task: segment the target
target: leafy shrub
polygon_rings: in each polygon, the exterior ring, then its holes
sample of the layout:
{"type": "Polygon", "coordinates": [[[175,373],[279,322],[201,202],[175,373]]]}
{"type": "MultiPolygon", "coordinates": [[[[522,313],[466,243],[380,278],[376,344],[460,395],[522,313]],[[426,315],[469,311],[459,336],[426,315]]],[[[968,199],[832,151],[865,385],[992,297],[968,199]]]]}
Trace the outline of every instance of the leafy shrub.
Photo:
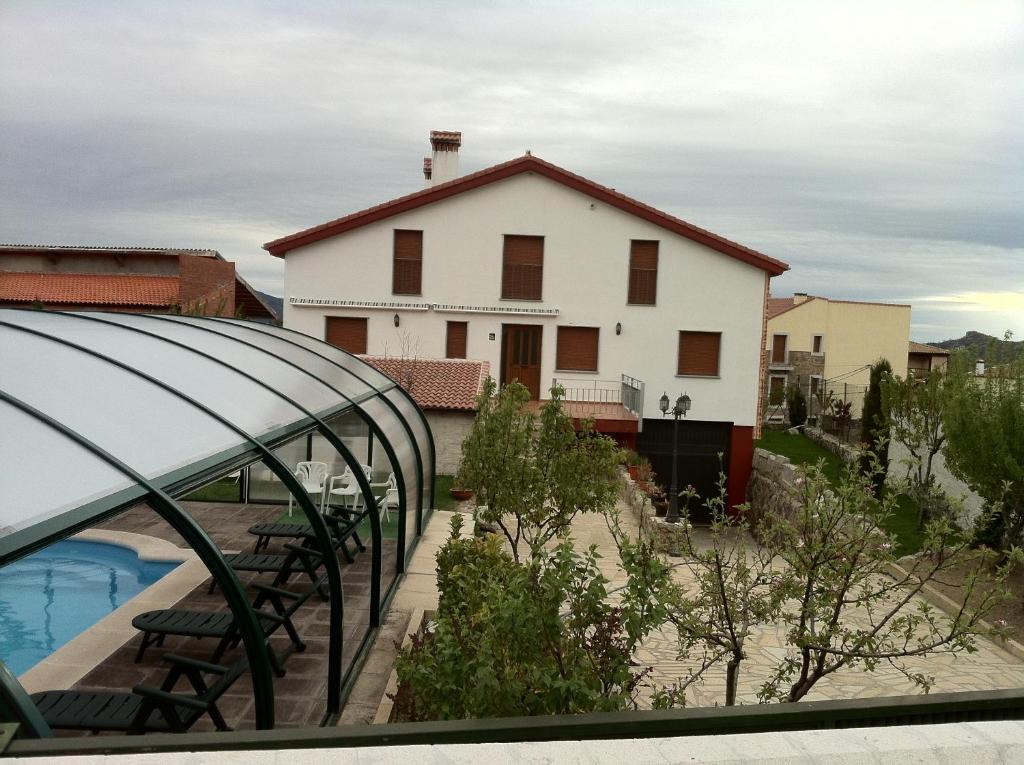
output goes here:
{"type": "Polygon", "coordinates": [[[399,691],[395,701],[404,720],[427,720],[612,711],[635,707],[634,693],[644,674],[631,668],[630,659],[636,643],[655,613],[638,613],[628,605],[609,604],[606,580],[599,571],[594,547],[580,554],[565,540],[543,557],[535,555],[521,565],[502,549],[498,537],[460,539],[462,517],[453,517],[451,536],[437,555],[437,578],[440,597],[433,630],[415,639],[411,650],[398,658],[399,691]]]}

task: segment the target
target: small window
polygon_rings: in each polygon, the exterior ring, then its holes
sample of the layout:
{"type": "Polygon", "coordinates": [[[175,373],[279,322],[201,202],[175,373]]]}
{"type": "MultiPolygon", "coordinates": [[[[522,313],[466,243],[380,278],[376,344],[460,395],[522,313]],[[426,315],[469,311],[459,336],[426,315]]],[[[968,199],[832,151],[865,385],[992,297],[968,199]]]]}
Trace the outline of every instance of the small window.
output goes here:
{"type": "Polygon", "coordinates": [[[422,240],[423,232],[418,230],[394,230],[393,268],[393,294],[399,294],[418,295],[422,294],[422,240]]]}
{"type": "Polygon", "coordinates": [[[823,335],[817,334],[813,336],[812,345],[812,352],[818,355],[822,354],[823,350],[823,335]]]}
{"type": "Polygon", "coordinates": [[[786,363],[787,357],[787,344],[788,336],[784,334],[774,334],[772,340],[772,345],[771,362],[774,364],[782,364],[786,363]]]}
{"type": "Polygon", "coordinates": [[[556,369],[566,371],[581,371],[594,372],[598,371],[598,357],[599,329],[594,327],[577,327],[559,326],[557,332],[556,369]]]}
{"type": "Polygon", "coordinates": [[[719,357],[721,333],[715,332],[700,332],[680,331],[679,338],[677,375],[715,376],[719,375],[719,357]]]}
{"type": "Polygon", "coordinates": [[[446,358],[453,358],[464,359],[467,355],[467,344],[468,322],[460,321],[447,321],[446,348],[446,358]]]}
{"type": "Polygon", "coordinates": [[[367,350],[367,319],[351,317],[327,317],[326,321],[325,338],[327,342],[352,354],[365,354],[367,350]]]}
{"type": "Polygon", "coordinates": [[[504,235],[501,298],[506,299],[540,300],[542,295],[544,238],[539,236],[504,235]]]}
{"type": "Polygon", "coordinates": [[[659,241],[632,240],[630,248],[630,264],[628,294],[628,304],[639,305],[654,305],[656,302],[659,241]]]}

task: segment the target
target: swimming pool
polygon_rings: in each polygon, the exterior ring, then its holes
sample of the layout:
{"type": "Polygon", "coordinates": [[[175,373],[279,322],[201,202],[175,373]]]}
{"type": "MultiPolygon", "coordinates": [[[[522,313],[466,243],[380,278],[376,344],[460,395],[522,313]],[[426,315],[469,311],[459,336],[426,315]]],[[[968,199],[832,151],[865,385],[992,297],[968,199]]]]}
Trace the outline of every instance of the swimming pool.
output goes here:
{"type": "Polygon", "coordinates": [[[64,540],[10,565],[0,569],[0,656],[15,675],[23,673],[176,567],[178,563],[141,561],[133,550],[117,545],[90,541],[64,540]]]}

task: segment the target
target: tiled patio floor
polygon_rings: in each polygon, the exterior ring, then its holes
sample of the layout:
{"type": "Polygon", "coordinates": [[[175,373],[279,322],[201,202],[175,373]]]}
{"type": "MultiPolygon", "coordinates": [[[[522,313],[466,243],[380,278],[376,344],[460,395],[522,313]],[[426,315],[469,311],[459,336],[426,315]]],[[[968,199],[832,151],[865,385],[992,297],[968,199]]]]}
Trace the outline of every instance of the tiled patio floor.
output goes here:
{"type": "MultiPolygon", "coordinates": [[[[275,678],[276,727],[319,725],[325,709],[330,605],[313,595],[296,613],[293,620],[308,649],[287,659],[285,678],[275,678]]],[[[159,657],[167,651],[208,661],[216,645],[215,640],[168,637],[163,647],[151,647],[140,665],[133,662],[141,637],[137,634],[73,687],[126,690],[139,683],[160,686],[168,670],[159,657]]],[[[276,520],[284,509],[280,506],[184,502],[185,507],[224,551],[251,551],[255,539],[245,531],[253,523],[276,520]]],[[[371,552],[369,540],[363,540],[368,550],[355,556],[355,563],[342,562],[345,618],[343,666],[349,666],[370,622],[368,617],[371,552]]],[[[150,535],[185,547],[177,533],[148,508],[135,508],[102,525],[107,528],[150,535]]],[[[238,728],[254,728],[254,711],[250,679],[246,674],[225,695],[219,705],[230,726],[238,728]]],[[[208,594],[204,583],[173,607],[200,610],[222,610],[226,608],[222,593],[208,594]]],[[[395,569],[395,541],[384,539],[384,587],[395,569]]],[[[269,584],[273,575],[241,574],[242,583],[257,581],[269,584]]],[[[308,579],[295,577],[285,588],[298,591],[308,579]]],[[[288,638],[275,636],[271,642],[278,649],[288,645],[288,638]]],[[[207,730],[213,727],[205,717],[192,730],[207,730]]],[[[225,655],[225,664],[242,654],[240,647],[225,655]]],[[[269,552],[275,552],[273,540],[269,552]]],[[[249,587],[250,598],[256,593],[249,587]]]]}

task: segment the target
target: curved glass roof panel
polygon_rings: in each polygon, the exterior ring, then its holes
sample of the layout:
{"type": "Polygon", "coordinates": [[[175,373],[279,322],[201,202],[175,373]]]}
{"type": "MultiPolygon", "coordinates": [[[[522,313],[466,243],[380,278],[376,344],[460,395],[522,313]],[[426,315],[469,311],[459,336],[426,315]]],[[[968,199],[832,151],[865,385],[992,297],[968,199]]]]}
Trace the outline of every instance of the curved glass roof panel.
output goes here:
{"type": "Polygon", "coordinates": [[[360,398],[373,394],[376,389],[337,364],[311,352],[292,340],[263,332],[250,326],[223,321],[214,322],[182,316],[173,318],[177,321],[188,323],[197,323],[201,326],[237,339],[245,343],[257,344],[281,358],[302,367],[313,376],[350,398],[360,398]]]}
{"type": "MultiPolygon", "coordinates": [[[[141,333],[128,330],[107,322],[113,315],[96,316],[99,320],[41,312],[22,312],[15,320],[19,325],[30,327],[78,344],[162,381],[186,395],[205,403],[249,434],[258,436],[275,431],[304,417],[302,413],[270,391],[215,361],[206,358],[192,351],[141,333]]],[[[122,369],[119,374],[124,377],[137,377],[122,369]]],[[[116,390],[108,387],[107,393],[112,394],[116,390]]],[[[77,397],[69,395],[69,400],[74,402],[77,397]]]]}
{"type": "MultiPolygon", "coordinates": [[[[340,403],[338,394],[271,354],[235,341],[219,333],[190,325],[172,318],[127,314],[121,314],[113,318],[116,322],[148,334],[169,340],[192,349],[196,356],[206,354],[234,369],[247,373],[275,391],[283,397],[287,397],[314,414],[330,412],[340,403]]],[[[219,411],[219,406],[211,400],[211,407],[219,411]]]]}
{"type": "MultiPolygon", "coordinates": [[[[391,445],[410,492],[422,497],[425,481],[414,458],[413,433],[383,398],[408,399],[395,383],[358,359],[299,333],[234,320],[107,313],[70,313],[0,308],[0,392],[36,409],[83,440],[83,444],[9,403],[0,410],[0,429],[5,469],[0,479],[0,545],[5,535],[22,547],[58,537],[134,500],[144,499],[150,488],[138,486],[122,473],[135,474],[157,486],[183,488],[223,466],[237,466],[239,459],[258,458],[258,448],[246,435],[273,447],[314,428],[309,412],[325,420],[353,410],[356,400],[391,445]],[[111,466],[88,448],[91,443],[124,464],[123,471],[111,466]]],[[[415,513],[418,503],[409,495],[410,512],[415,513]]],[[[403,406],[420,415],[408,400],[403,406]]],[[[410,518],[409,535],[416,534],[410,518]]]]}
{"type": "Polygon", "coordinates": [[[124,475],[58,431],[7,402],[0,402],[0,464],[4,465],[0,487],[0,553],[10,552],[4,542],[6,537],[27,527],[53,519],[65,512],[100,498],[116,494],[132,487],[133,483],[124,475]]]}
{"type": "Polygon", "coordinates": [[[239,324],[298,343],[312,352],[324,355],[347,370],[352,372],[372,386],[380,390],[384,390],[396,387],[397,383],[389,377],[354,356],[339,349],[323,341],[301,333],[272,325],[261,324],[258,326],[235,319],[218,318],[217,321],[239,324]]]}
{"type": "MultiPolygon", "coordinates": [[[[242,444],[242,438],[177,396],[154,383],[84,351],[58,341],[0,325],[0,357],[13,373],[3,375],[4,392],[43,412],[95,444],[148,478],[155,478],[242,444]]],[[[62,464],[53,463],[54,474],[34,477],[35,482],[62,480],[62,464]]]]}

